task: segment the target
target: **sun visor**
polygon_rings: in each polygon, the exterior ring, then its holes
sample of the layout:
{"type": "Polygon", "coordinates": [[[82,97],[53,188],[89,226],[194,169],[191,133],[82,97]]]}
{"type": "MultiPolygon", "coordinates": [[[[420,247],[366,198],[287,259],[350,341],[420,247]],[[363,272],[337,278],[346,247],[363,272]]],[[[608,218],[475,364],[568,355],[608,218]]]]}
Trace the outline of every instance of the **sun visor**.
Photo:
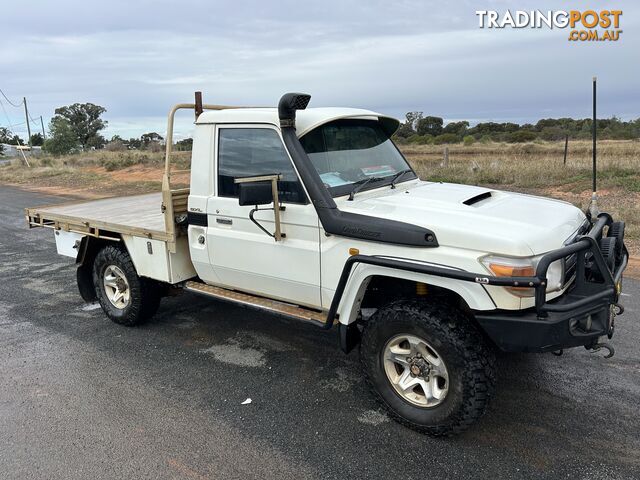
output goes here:
{"type": "Polygon", "coordinates": [[[391,137],[399,127],[400,123],[397,119],[379,114],[364,114],[366,115],[349,113],[324,116],[313,122],[305,122],[303,117],[304,111],[300,111],[298,115],[296,127],[297,127],[297,136],[300,138],[311,131],[321,126],[334,121],[346,119],[363,120],[369,120],[378,121],[383,130],[388,135],[386,136],[391,137]],[[305,125],[300,125],[302,123],[305,125]]]}

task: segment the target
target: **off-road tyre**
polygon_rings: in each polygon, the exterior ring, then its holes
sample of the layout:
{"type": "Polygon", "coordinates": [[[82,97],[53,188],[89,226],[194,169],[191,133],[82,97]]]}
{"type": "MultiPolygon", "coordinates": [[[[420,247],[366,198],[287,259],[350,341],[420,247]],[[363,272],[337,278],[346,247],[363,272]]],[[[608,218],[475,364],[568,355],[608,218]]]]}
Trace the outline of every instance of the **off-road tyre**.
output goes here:
{"type": "Polygon", "coordinates": [[[365,325],[360,349],[361,359],[367,382],[374,391],[383,406],[395,420],[408,427],[431,436],[447,436],[464,431],[482,416],[493,393],[495,382],[495,353],[480,332],[460,310],[447,303],[438,304],[402,299],[378,310],[365,325]],[[441,404],[431,407],[419,407],[411,404],[396,392],[385,372],[382,357],[385,346],[389,340],[399,334],[410,334],[423,338],[431,344],[443,359],[449,374],[449,389],[441,404]]]}
{"type": "Polygon", "coordinates": [[[599,242],[599,246],[605,262],[609,270],[612,272],[615,270],[616,258],[616,248],[618,241],[618,239],[614,237],[602,237],[599,242]]]}
{"type": "Polygon", "coordinates": [[[621,221],[616,221],[611,224],[609,228],[607,233],[607,237],[615,238],[616,240],[615,250],[616,264],[619,263],[622,258],[623,254],[624,246],[625,222],[621,221]]]}
{"type": "Polygon", "coordinates": [[[159,307],[161,298],[161,292],[158,284],[152,280],[138,276],[134,265],[128,252],[119,245],[107,245],[100,250],[96,256],[93,265],[93,280],[97,298],[105,314],[114,322],[126,326],[134,326],[142,324],[156,313],[159,307]],[[125,275],[129,292],[129,303],[123,308],[117,308],[108,298],[103,281],[105,270],[110,266],[116,266],[125,275]]]}

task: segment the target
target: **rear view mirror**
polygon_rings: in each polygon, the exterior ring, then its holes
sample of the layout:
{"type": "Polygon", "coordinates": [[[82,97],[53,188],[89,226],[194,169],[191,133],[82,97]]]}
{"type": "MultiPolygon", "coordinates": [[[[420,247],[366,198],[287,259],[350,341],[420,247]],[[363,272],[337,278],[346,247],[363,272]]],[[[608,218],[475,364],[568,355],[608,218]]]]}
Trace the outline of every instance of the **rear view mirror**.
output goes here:
{"type": "Polygon", "coordinates": [[[238,183],[239,193],[239,206],[254,206],[271,204],[273,201],[273,196],[272,185],[270,181],[259,181],[255,182],[238,183]]]}
{"type": "Polygon", "coordinates": [[[285,236],[281,231],[281,227],[280,212],[285,210],[285,206],[280,206],[278,195],[278,187],[277,183],[281,178],[281,174],[274,174],[270,175],[266,175],[238,178],[234,178],[234,183],[238,184],[239,192],[239,206],[245,206],[250,205],[256,206],[249,213],[249,219],[259,228],[268,235],[272,237],[277,241],[281,241],[285,236]],[[262,210],[274,210],[275,230],[273,234],[268,231],[254,218],[254,214],[262,210]],[[273,203],[274,207],[265,209],[259,209],[257,205],[263,205],[273,203]]]}

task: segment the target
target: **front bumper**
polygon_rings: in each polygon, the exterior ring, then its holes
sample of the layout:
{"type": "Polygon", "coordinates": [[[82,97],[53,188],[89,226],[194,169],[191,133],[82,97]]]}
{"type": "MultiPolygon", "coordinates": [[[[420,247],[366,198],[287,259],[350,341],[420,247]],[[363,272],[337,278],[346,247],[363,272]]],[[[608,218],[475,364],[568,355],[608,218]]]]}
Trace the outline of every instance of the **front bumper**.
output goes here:
{"type": "MultiPolygon", "coordinates": [[[[600,337],[612,335],[614,316],[612,304],[607,302],[603,304],[589,305],[571,310],[567,312],[554,312],[545,317],[539,317],[534,309],[517,313],[508,311],[477,314],[476,319],[486,333],[501,350],[508,352],[545,352],[580,346],[588,347],[596,343],[600,337]]],[[[571,302],[578,299],[569,294],[562,297],[560,304],[564,301],[571,302]]]]}
{"type": "Polygon", "coordinates": [[[622,275],[628,261],[628,253],[623,244],[623,252],[611,272],[599,248],[599,240],[602,236],[604,227],[613,223],[608,214],[601,214],[588,233],[580,237],[575,243],[548,253],[541,259],[536,272],[536,298],[536,307],[516,312],[510,311],[476,312],[475,318],[494,343],[503,351],[514,352],[544,352],[579,346],[589,347],[595,345],[600,337],[613,335],[615,315],[624,311],[617,303],[620,294],[622,275]],[[575,281],[563,296],[546,302],[546,272],[551,262],[575,254],[577,258],[575,281]]]}

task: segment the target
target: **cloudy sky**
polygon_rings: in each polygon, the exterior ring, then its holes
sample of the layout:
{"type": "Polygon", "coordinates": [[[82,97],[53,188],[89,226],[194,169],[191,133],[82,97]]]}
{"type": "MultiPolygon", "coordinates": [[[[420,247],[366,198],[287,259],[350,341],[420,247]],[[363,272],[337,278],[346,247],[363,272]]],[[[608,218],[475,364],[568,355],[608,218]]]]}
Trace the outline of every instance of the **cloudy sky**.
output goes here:
{"type": "MultiPolygon", "coordinates": [[[[0,88],[14,101],[26,95],[32,116],[43,115],[46,123],[56,107],[76,102],[93,102],[107,107],[108,137],[116,133],[128,137],[154,130],[163,133],[166,113],[171,104],[191,100],[195,90],[202,90],[207,103],[274,105],[286,90],[312,93],[312,106],[355,106],[373,109],[400,117],[408,110],[419,110],[451,120],[463,119],[525,122],[551,116],[590,116],[591,76],[599,76],[599,112],[604,116],[616,115],[625,119],[640,117],[640,8],[635,1],[589,2],[588,9],[623,9],[619,42],[567,42],[568,29],[480,30],[475,10],[554,10],[571,8],[566,2],[474,0],[457,2],[352,0],[294,1],[134,0],[33,0],[29,2],[4,1],[0,43],[0,88]]],[[[21,111],[4,103],[9,119],[0,110],[0,126],[24,121],[21,111]]],[[[188,116],[178,130],[188,134],[188,116]]],[[[24,125],[15,127],[16,132],[24,131],[24,125]]]]}

